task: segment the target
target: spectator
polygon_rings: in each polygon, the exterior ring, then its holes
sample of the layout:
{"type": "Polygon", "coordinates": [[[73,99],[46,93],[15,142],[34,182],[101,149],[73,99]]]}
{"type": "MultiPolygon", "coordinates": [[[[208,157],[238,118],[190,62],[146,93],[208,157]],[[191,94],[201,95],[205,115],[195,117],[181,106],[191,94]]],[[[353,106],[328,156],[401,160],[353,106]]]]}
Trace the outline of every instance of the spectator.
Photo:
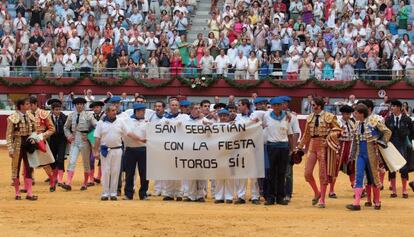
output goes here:
{"type": "Polygon", "coordinates": [[[247,79],[251,79],[258,80],[258,79],[259,61],[256,56],[256,53],[253,51],[251,51],[247,62],[248,62],[247,69],[247,79]]]}
{"type": "Polygon", "coordinates": [[[52,54],[50,53],[48,48],[47,47],[43,47],[42,52],[39,57],[39,59],[40,71],[44,74],[48,75],[51,71],[51,66],[53,62],[52,54]]]}
{"type": "Polygon", "coordinates": [[[212,73],[213,68],[214,64],[214,59],[210,54],[209,50],[207,48],[204,52],[204,56],[202,57],[200,62],[201,72],[202,75],[211,75],[212,73]]]}
{"type": "Polygon", "coordinates": [[[89,49],[87,48],[86,47],[83,51],[83,52],[79,59],[80,71],[81,73],[90,74],[92,70],[93,62],[93,58],[91,54],[89,54],[89,49]]]}
{"type": "Polygon", "coordinates": [[[220,55],[216,57],[214,63],[214,67],[216,68],[216,72],[218,76],[222,76],[227,77],[227,70],[230,64],[229,58],[226,54],[225,56],[225,50],[223,49],[220,50],[220,55]]]}
{"type": "Polygon", "coordinates": [[[181,76],[182,61],[180,54],[180,51],[176,50],[175,50],[172,57],[170,59],[171,75],[172,77],[176,77],[181,76]]]}
{"type": "Polygon", "coordinates": [[[296,53],[298,53],[297,50],[293,50],[290,57],[288,59],[288,69],[287,67],[288,80],[297,80],[298,78],[299,62],[300,56],[296,53]]]}
{"type": "Polygon", "coordinates": [[[193,78],[197,78],[198,76],[198,62],[196,57],[194,51],[191,51],[190,54],[190,56],[188,64],[186,66],[187,68],[186,77],[193,78]]]}
{"type": "Polygon", "coordinates": [[[89,109],[89,105],[93,102],[95,101],[95,96],[93,96],[92,91],[91,89],[86,89],[88,90],[84,90],[84,96],[87,103],[86,102],[85,108],[88,109],[89,109]]]}
{"type": "Polygon", "coordinates": [[[239,50],[238,55],[235,59],[232,66],[234,68],[235,72],[235,79],[241,80],[246,79],[246,71],[248,66],[248,62],[247,58],[243,55],[243,51],[241,50],[239,50]]]}
{"type": "Polygon", "coordinates": [[[28,76],[31,77],[35,75],[35,73],[34,72],[38,64],[38,62],[39,54],[36,52],[37,44],[31,44],[30,51],[26,53],[25,57],[26,59],[26,69],[28,73],[28,76]]]}
{"type": "Polygon", "coordinates": [[[75,65],[77,62],[77,58],[75,54],[73,53],[71,48],[69,47],[67,48],[67,52],[63,57],[63,61],[64,69],[66,76],[70,77],[72,76],[72,72],[75,71],[75,65]]]}
{"type": "Polygon", "coordinates": [[[114,76],[116,71],[118,67],[118,57],[115,52],[114,48],[111,48],[111,50],[109,54],[107,55],[106,66],[107,75],[110,76],[114,76]]]}
{"type": "Polygon", "coordinates": [[[159,65],[158,59],[154,50],[150,54],[150,56],[148,64],[148,78],[159,78],[159,72],[158,63],[159,65]]]}

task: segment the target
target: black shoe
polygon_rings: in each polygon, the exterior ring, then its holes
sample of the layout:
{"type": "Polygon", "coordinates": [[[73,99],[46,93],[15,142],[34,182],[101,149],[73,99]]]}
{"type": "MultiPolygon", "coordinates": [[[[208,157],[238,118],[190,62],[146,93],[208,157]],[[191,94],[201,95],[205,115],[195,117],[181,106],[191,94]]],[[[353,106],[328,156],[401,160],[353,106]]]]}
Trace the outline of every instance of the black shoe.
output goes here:
{"type": "Polygon", "coordinates": [[[174,201],[174,198],[167,196],[163,198],[163,201],[174,201]]]}
{"type": "Polygon", "coordinates": [[[86,186],[89,187],[95,186],[96,185],[92,182],[88,182],[86,186]]]}
{"type": "Polygon", "coordinates": [[[87,186],[82,185],[80,190],[82,191],[86,191],[87,190],[87,186]]]}
{"type": "Polygon", "coordinates": [[[51,192],[55,192],[56,190],[56,186],[52,186],[54,187],[50,187],[49,190],[51,192]]]}
{"type": "Polygon", "coordinates": [[[115,196],[111,196],[110,199],[112,201],[117,201],[119,199],[115,196]]]}
{"type": "Polygon", "coordinates": [[[233,202],[233,200],[225,200],[225,203],[228,204],[232,204],[233,202]]]}
{"type": "Polygon", "coordinates": [[[225,201],[223,200],[215,200],[214,203],[217,204],[225,203],[225,201]]]}
{"type": "Polygon", "coordinates": [[[121,199],[123,200],[130,201],[134,199],[132,197],[128,197],[126,196],[121,199]]]}
{"type": "Polygon", "coordinates": [[[38,200],[38,196],[34,195],[30,196],[26,196],[26,200],[34,201],[38,200]]]}
{"type": "Polygon", "coordinates": [[[257,199],[253,199],[251,202],[253,203],[251,204],[259,205],[260,203],[261,202],[257,199]]]}
{"type": "Polygon", "coordinates": [[[205,202],[205,198],[200,198],[195,201],[197,202],[205,202]]]}
{"type": "Polygon", "coordinates": [[[414,182],[412,181],[413,182],[409,182],[409,185],[413,192],[414,192],[414,182]]]}
{"type": "Polygon", "coordinates": [[[372,207],[372,202],[365,202],[364,205],[366,207],[372,207]]]}
{"type": "Polygon", "coordinates": [[[317,205],[319,206],[317,207],[322,208],[326,208],[326,204],[323,204],[321,203],[317,205]]]}
{"type": "Polygon", "coordinates": [[[362,195],[361,193],[361,198],[365,198],[367,195],[366,190],[363,190],[362,195]]]}
{"type": "Polygon", "coordinates": [[[360,205],[356,205],[350,204],[346,206],[346,208],[352,211],[360,211],[361,210],[361,206],[360,205]]]}
{"type": "Polygon", "coordinates": [[[101,182],[101,180],[96,178],[94,178],[94,182],[98,184],[102,183],[101,182]]]}
{"type": "Polygon", "coordinates": [[[408,199],[408,194],[404,194],[403,192],[402,197],[402,198],[407,199],[408,199]]]}
{"type": "Polygon", "coordinates": [[[397,194],[396,193],[392,193],[390,196],[390,198],[397,198],[397,194]]]}
{"type": "Polygon", "coordinates": [[[22,199],[21,196],[15,196],[15,200],[21,200],[22,199]]]}
{"type": "Polygon", "coordinates": [[[329,196],[329,198],[336,199],[337,199],[337,195],[334,193],[330,193],[329,196]]]}
{"type": "Polygon", "coordinates": [[[48,177],[47,179],[43,181],[46,183],[49,183],[50,181],[50,179],[48,177]]]}
{"type": "Polygon", "coordinates": [[[64,183],[63,185],[62,183],[62,188],[66,190],[67,191],[71,191],[72,190],[71,186],[64,183]]]}
{"type": "Polygon", "coordinates": [[[176,201],[183,201],[183,198],[181,197],[176,197],[176,201]]]}
{"type": "Polygon", "coordinates": [[[317,197],[312,199],[312,205],[314,206],[319,202],[320,196],[317,197]]]}
{"type": "Polygon", "coordinates": [[[381,204],[377,205],[375,205],[374,208],[376,210],[380,210],[381,208],[381,204]]]}
{"type": "Polygon", "coordinates": [[[264,204],[264,205],[269,206],[269,205],[273,205],[276,203],[272,200],[266,200],[264,204]]]}
{"type": "Polygon", "coordinates": [[[244,199],[240,198],[239,198],[233,203],[236,204],[245,204],[246,202],[244,199]]]}
{"type": "Polygon", "coordinates": [[[291,197],[287,196],[283,199],[289,203],[291,201],[291,197]]]}
{"type": "Polygon", "coordinates": [[[108,201],[109,199],[109,197],[107,197],[103,196],[102,198],[101,196],[101,201],[108,201]]]}
{"type": "Polygon", "coordinates": [[[285,200],[279,200],[281,201],[277,201],[276,204],[281,205],[288,205],[289,202],[285,200]]]}
{"type": "Polygon", "coordinates": [[[61,183],[57,183],[58,188],[59,187],[62,187],[64,185],[61,183]]]}
{"type": "Polygon", "coordinates": [[[145,200],[149,200],[149,197],[147,196],[142,196],[144,197],[140,197],[139,199],[145,201],[145,200]]]}
{"type": "Polygon", "coordinates": [[[27,190],[25,189],[21,189],[20,192],[23,193],[27,193],[27,190]]]}

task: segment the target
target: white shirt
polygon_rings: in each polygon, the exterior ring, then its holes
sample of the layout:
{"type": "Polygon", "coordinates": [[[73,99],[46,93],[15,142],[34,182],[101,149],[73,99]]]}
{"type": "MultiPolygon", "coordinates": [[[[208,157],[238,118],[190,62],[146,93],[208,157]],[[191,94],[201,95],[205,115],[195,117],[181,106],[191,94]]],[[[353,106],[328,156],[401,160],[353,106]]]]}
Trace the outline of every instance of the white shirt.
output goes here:
{"type": "MultiPolygon", "coordinates": [[[[138,120],[134,118],[129,117],[124,119],[124,122],[128,132],[130,132],[139,137],[143,139],[147,138],[146,137],[146,127],[149,121],[144,118],[145,119],[138,120]]],[[[126,147],[143,147],[147,145],[136,139],[130,137],[125,134],[123,137],[123,140],[126,147]]]]}
{"type": "Polygon", "coordinates": [[[69,38],[67,42],[68,47],[72,48],[74,50],[79,50],[80,48],[80,38],[78,37],[71,37],[73,38],[69,38]]]}
{"type": "Polygon", "coordinates": [[[158,42],[158,38],[154,37],[155,38],[146,38],[145,43],[147,50],[155,50],[157,49],[157,45],[159,41],[158,42]]]}
{"type": "Polygon", "coordinates": [[[101,145],[104,145],[110,148],[115,147],[122,146],[122,136],[126,134],[127,133],[127,129],[123,121],[119,119],[116,119],[113,123],[106,121],[101,120],[98,122],[94,132],[94,137],[96,138],[100,138],[101,140],[101,145]]]}
{"type": "Polygon", "coordinates": [[[246,57],[244,55],[241,59],[238,55],[238,57],[236,57],[234,63],[233,62],[233,67],[237,70],[246,70],[248,65],[248,61],[246,57]]]}
{"type": "Polygon", "coordinates": [[[414,67],[414,54],[413,54],[410,56],[407,55],[404,60],[405,60],[406,68],[407,69],[413,69],[414,67]],[[408,60],[409,58],[410,60],[410,61],[408,60]]]}
{"type": "Polygon", "coordinates": [[[217,73],[220,74],[221,74],[226,70],[227,66],[229,63],[229,59],[227,55],[221,56],[222,55],[218,55],[215,60],[216,65],[217,69],[217,73]]]}
{"type": "Polygon", "coordinates": [[[263,123],[266,127],[267,141],[270,142],[288,142],[288,135],[289,135],[293,134],[291,125],[287,118],[286,114],[283,119],[279,121],[271,117],[271,113],[274,111],[267,111],[264,115],[263,119],[263,123]]]}
{"type": "Polygon", "coordinates": [[[299,61],[300,57],[299,55],[294,55],[296,56],[289,57],[288,62],[288,66],[286,71],[289,72],[298,72],[299,61]]]}
{"type": "Polygon", "coordinates": [[[40,66],[45,67],[50,66],[53,61],[52,56],[50,52],[46,53],[48,54],[41,53],[43,54],[40,54],[39,59],[40,66]]]}

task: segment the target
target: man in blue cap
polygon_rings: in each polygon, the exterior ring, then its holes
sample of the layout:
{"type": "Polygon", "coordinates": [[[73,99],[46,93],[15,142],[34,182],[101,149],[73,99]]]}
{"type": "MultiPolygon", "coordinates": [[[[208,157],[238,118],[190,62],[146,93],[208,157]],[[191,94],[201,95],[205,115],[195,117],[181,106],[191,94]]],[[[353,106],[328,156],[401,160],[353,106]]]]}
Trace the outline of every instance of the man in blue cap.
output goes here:
{"type": "Polygon", "coordinates": [[[180,110],[182,114],[187,114],[187,116],[190,112],[189,107],[191,104],[191,102],[187,100],[183,100],[179,102],[180,108],[180,110]]]}
{"type": "Polygon", "coordinates": [[[120,170],[122,151],[122,138],[129,130],[123,121],[117,118],[117,108],[113,105],[109,105],[106,110],[106,117],[99,121],[94,132],[95,141],[94,150],[94,155],[96,158],[100,157],[102,164],[102,189],[101,200],[104,201],[110,200],[115,201],[117,200],[117,193],[118,179],[120,170]]]}
{"type": "Polygon", "coordinates": [[[146,107],[144,104],[136,103],[133,106],[134,114],[124,121],[128,129],[127,136],[124,136],[123,139],[125,147],[125,160],[126,182],[124,191],[126,200],[132,200],[134,195],[134,181],[136,168],[137,166],[140,178],[139,200],[144,200],[148,199],[147,194],[149,181],[146,178],[146,134],[145,130],[148,122],[145,118],[145,111],[146,107]]]}
{"type": "MultiPolygon", "coordinates": [[[[290,201],[292,197],[293,187],[293,164],[290,162],[288,163],[286,175],[285,190],[286,195],[285,200],[290,201]]],[[[298,119],[295,113],[290,113],[290,123],[293,134],[292,137],[293,147],[296,147],[298,141],[300,137],[301,132],[298,119]]],[[[281,96],[282,101],[282,110],[286,111],[287,112],[291,112],[289,108],[289,104],[292,99],[288,96],[281,96]]]]}
{"type": "Polygon", "coordinates": [[[109,99],[108,103],[112,104],[113,105],[117,108],[117,114],[118,116],[121,112],[121,102],[122,98],[118,96],[113,96],[109,99]]]}
{"type": "Polygon", "coordinates": [[[287,205],[288,201],[285,198],[285,177],[289,161],[289,145],[291,149],[293,149],[292,138],[293,133],[290,122],[291,120],[291,115],[282,109],[282,105],[284,102],[284,97],[275,97],[270,100],[270,103],[273,109],[266,112],[263,117],[263,126],[265,127],[265,131],[267,144],[267,148],[269,163],[269,171],[266,179],[268,186],[265,205],[272,205],[276,203],[280,205],[287,205]]]}
{"type": "MultiPolygon", "coordinates": [[[[232,179],[219,179],[217,180],[216,181],[216,186],[214,192],[215,203],[217,204],[226,202],[225,203],[229,204],[233,203],[234,184],[234,180],[232,179]]],[[[217,113],[219,120],[220,123],[229,123],[230,121],[230,112],[226,109],[222,109],[217,112],[217,113]]]]}

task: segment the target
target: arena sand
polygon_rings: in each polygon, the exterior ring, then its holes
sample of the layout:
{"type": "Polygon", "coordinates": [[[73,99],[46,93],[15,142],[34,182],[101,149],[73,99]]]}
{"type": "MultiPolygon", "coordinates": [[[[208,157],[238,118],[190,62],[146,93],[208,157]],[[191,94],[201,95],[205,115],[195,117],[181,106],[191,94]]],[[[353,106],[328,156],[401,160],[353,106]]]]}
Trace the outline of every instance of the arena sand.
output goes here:
{"type": "Polygon", "coordinates": [[[55,193],[49,193],[47,184],[43,182],[46,177],[44,171],[40,169],[35,171],[36,184],[34,188],[35,194],[39,195],[39,201],[33,202],[23,200],[15,202],[10,176],[10,162],[6,149],[0,148],[0,237],[25,236],[98,236],[103,237],[112,236],[249,236],[414,236],[414,193],[410,192],[410,199],[390,199],[388,190],[382,192],[382,211],[377,211],[372,208],[365,208],[360,212],[351,212],[345,209],[345,205],[351,202],[353,194],[345,175],[341,174],[337,183],[337,191],[338,199],[327,199],[327,209],[321,209],[311,206],[312,192],[303,179],[303,164],[294,167],[294,196],[289,206],[278,205],[267,207],[263,205],[256,206],[250,204],[238,206],[231,204],[214,204],[210,196],[206,203],[163,202],[160,197],[150,197],[150,201],[100,201],[100,186],[92,187],[83,192],[79,190],[83,170],[79,162],[72,192],[66,192],[59,187],[55,193]]]}

